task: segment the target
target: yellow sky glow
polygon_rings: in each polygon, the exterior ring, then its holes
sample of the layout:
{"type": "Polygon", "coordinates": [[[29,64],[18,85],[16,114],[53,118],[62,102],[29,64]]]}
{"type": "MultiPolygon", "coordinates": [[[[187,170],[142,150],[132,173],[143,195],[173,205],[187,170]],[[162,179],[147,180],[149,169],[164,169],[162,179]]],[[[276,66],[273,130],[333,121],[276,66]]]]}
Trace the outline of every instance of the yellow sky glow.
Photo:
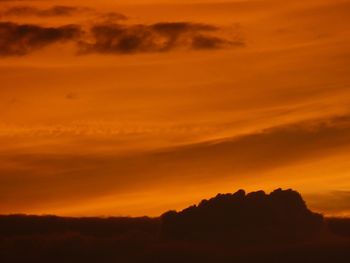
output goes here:
{"type": "Polygon", "coordinates": [[[156,216],[169,209],[179,209],[220,192],[232,192],[241,188],[268,191],[279,187],[296,189],[304,195],[311,208],[329,215],[350,215],[350,109],[350,66],[350,2],[345,0],[279,1],[275,0],[217,1],[127,1],[30,1],[0,1],[0,213],[23,213],[73,215],[147,215],[156,216]],[[70,9],[57,9],[58,4],[70,9]]]}

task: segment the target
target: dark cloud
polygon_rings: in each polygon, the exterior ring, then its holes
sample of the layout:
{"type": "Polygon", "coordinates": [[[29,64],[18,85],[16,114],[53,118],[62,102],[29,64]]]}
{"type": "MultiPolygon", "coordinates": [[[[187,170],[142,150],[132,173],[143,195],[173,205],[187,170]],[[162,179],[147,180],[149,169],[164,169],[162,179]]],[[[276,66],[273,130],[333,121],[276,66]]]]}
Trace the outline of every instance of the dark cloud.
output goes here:
{"type": "Polygon", "coordinates": [[[10,215],[0,215],[0,224],[1,228],[0,233],[0,238],[21,235],[35,235],[38,233],[49,235],[53,235],[58,233],[65,234],[74,232],[83,235],[94,237],[124,237],[134,231],[144,234],[155,235],[159,227],[159,220],[146,217],[135,218],[123,217],[119,217],[97,218],[99,217],[81,218],[75,217],[75,218],[51,216],[10,215]]]}
{"type": "Polygon", "coordinates": [[[169,239],[180,240],[209,240],[226,241],[232,243],[240,243],[249,242],[254,243],[285,242],[289,242],[312,237],[316,232],[318,235],[323,225],[322,216],[314,213],[309,210],[300,194],[292,190],[286,190],[278,189],[267,195],[262,191],[254,192],[247,194],[242,190],[232,194],[220,194],[209,200],[203,200],[200,204],[189,207],[179,212],[171,211],[162,215],[162,236],[169,239]]]}
{"type": "Polygon", "coordinates": [[[192,43],[192,48],[195,49],[219,49],[228,45],[233,46],[242,47],[246,44],[242,41],[236,41],[232,42],[218,37],[208,36],[203,35],[199,35],[195,37],[194,36],[192,43]]]}
{"type": "Polygon", "coordinates": [[[191,224],[179,224],[174,227],[180,231],[189,230],[188,235],[194,233],[196,229],[202,229],[197,234],[202,239],[181,240],[166,240],[160,234],[164,222],[161,218],[103,217],[70,217],[22,215],[0,215],[0,257],[3,262],[48,262],[52,263],[71,262],[97,263],[104,262],[126,262],[130,263],[151,262],[183,263],[196,262],[206,263],[219,262],[252,263],[262,262],[307,263],[311,262],[324,263],[340,263],[349,262],[350,243],[349,239],[350,219],[328,219],[326,224],[322,224],[320,217],[307,211],[292,192],[278,190],[266,196],[261,192],[252,193],[245,195],[240,191],[233,195],[220,195],[208,202],[206,208],[201,207],[198,214],[193,213],[196,209],[188,208],[187,218],[180,218],[191,224]],[[217,237],[203,240],[201,236],[209,235],[217,237]],[[193,228],[189,228],[194,223],[193,228]]]}
{"type": "Polygon", "coordinates": [[[127,54],[147,52],[162,52],[172,50],[177,48],[198,49],[210,49],[221,48],[239,43],[243,45],[241,41],[235,41],[233,42],[211,34],[219,32],[219,28],[210,25],[194,23],[179,22],[170,23],[158,23],[150,25],[145,25],[141,24],[137,25],[106,24],[96,25],[91,28],[93,43],[81,42],[81,53],[108,53],[127,54]]]}
{"type": "Polygon", "coordinates": [[[11,7],[4,11],[2,13],[3,16],[37,16],[41,17],[58,16],[70,16],[79,12],[86,9],[86,8],[77,7],[69,6],[54,6],[50,8],[46,9],[40,9],[36,7],[28,6],[13,6],[15,7],[11,7]]]}
{"type": "MultiPolygon", "coordinates": [[[[25,55],[53,43],[71,40],[77,44],[80,54],[98,53],[107,54],[128,54],[170,51],[176,49],[191,49],[195,50],[206,49],[217,49],[236,46],[244,46],[244,42],[240,40],[229,40],[223,37],[218,36],[220,29],[214,26],[205,24],[181,22],[167,23],[159,23],[148,25],[144,24],[130,25],[114,23],[105,23],[94,25],[85,32],[80,25],[68,25],[56,27],[44,27],[39,25],[29,24],[20,24],[12,22],[0,22],[0,56],[4,56],[25,55]]],[[[55,14],[67,14],[74,10],[62,8],[46,10],[44,15],[55,14]]],[[[23,13],[37,12],[36,9],[13,9],[12,11],[18,14],[23,13]]],[[[123,19],[122,15],[113,12],[111,19],[123,19]]]]}
{"type": "Polygon", "coordinates": [[[0,56],[16,56],[25,55],[30,53],[36,50],[57,42],[61,42],[75,39],[82,33],[80,27],[75,25],[69,25],[58,27],[43,27],[38,25],[26,24],[20,24],[9,22],[0,22],[0,56]]]}

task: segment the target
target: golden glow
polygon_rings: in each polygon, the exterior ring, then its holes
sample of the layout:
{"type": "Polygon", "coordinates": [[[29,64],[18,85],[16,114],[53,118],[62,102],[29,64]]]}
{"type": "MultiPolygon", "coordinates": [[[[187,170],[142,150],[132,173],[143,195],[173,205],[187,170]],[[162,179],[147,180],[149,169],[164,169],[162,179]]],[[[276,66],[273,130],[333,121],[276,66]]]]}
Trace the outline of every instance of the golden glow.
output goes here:
{"type": "Polygon", "coordinates": [[[343,0],[316,0],[302,1],[254,0],[217,2],[213,0],[201,1],[155,1],[151,0],[121,1],[0,1],[0,22],[35,25],[45,28],[76,24],[84,33],[76,38],[69,35],[59,35],[56,42],[46,38],[37,44],[25,54],[10,54],[17,46],[0,42],[0,127],[0,213],[28,213],[70,215],[158,215],[168,209],[183,207],[219,192],[232,192],[240,188],[249,190],[264,189],[268,191],[276,187],[293,188],[303,193],[311,207],[326,214],[341,215],[350,214],[350,111],[350,73],[350,2],[343,0]],[[145,42],[137,52],[126,52],[121,48],[112,50],[93,45],[86,51],[86,44],[91,44],[93,36],[89,31],[94,25],[119,24],[127,28],[137,25],[145,27],[143,34],[156,34],[151,25],[162,22],[186,24],[186,29],[178,42],[168,49],[158,50],[164,39],[160,38],[151,43],[145,42]],[[56,5],[76,7],[62,15],[52,14],[51,8],[56,5]],[[12,7],[31,6],[31,10],[19,14],[8,12],[12,7]],[[217,29],[197,32],[199,26],[204,24],[217,29]],[[202,41],[190,46],[194,39],[202,41]]]}

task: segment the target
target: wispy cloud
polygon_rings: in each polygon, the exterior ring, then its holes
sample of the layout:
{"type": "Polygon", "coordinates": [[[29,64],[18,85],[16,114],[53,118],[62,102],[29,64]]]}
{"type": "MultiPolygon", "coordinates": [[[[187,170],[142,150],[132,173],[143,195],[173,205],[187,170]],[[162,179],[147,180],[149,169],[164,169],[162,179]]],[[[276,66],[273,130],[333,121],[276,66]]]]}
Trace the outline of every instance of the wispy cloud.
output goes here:
{"type": "Polygon", "coordinates": [[[167,23],[160,23],[149,25],[142,24],[134,25],[108,24],[95,25],[91,28],[91,32],[93,40],[92,43],[81,42],[81,53],[93,53],[126,54],[146,52],[163,52],[172,50],[177,48],[198,49],[218,49],[231,46],[244,46],[244,42],[239,40],[231,41],[221,37],[210,35],[217,32],[220,29],[212,25],[182,22],[167,23]]]}
{"type": "Polygon", "coordinates": [[[180,147],[171,147],[163,150],[142,152],[131,154],[96,153],[87,151],[79,154],[38,154],[2,153],[1,164],[0,191],[2,200],[20,200],[18,204],[12,203],[13,207],[23,206],[29,200],[33,206],[44,198],[49,202],[53,202],[58,199],[86,198],[111,193],[120,193],[136,190],[142,187],[162,185],[164,181],[190,184],[199,180],[214,181],[222,180],[226,181],[241,177],[248,173],[255,174],[300,162],[304,163],[317,158],[331,156],[336,152],[344,152],[350,148],[350,125],[349,116],[344,116],[325,120],[300,123],[273,128],[263,131],[234,138],[229,138],[218,141],[212,141],[180,147]],[[79,194],[75,191],[79,186],[79,194]]]}
{"type": "Polygon", "coordinates": [[[41,17],[62,16],[70,16],[89,9],[81,7],[80,7],[58,5],[50,8],[44,9],[39,8],[32,6],[16,6],[10,7],[1,12],[0,11],[0,16],[36,16],[41,17]]]}
{"type": "Polygon", "coordinates": [[[307,195],[310,204],[313,208],[330,216],[350,216],[350,191],[339,190],[335,190],[325,193],[316,193],[307,195]]]}

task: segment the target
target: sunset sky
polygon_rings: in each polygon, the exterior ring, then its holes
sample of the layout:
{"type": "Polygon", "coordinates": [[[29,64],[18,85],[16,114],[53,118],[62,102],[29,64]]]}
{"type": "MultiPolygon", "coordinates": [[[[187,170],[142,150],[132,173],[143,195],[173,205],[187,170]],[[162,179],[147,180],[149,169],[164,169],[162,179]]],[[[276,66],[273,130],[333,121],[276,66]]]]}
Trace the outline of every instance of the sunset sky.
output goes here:
{"type": "Polygon", "coordinates": [[[223,0],[129,0],[36,0],[0,0],[0,214],[22,213],[79,216],[157,216],[168,209],[179,209],[221,192],[234,192],[239,189],[271,191],[276,188],[292,188],[301,192],[311,209],[330,215],[350,215],[350,0],[223,0]]]}

